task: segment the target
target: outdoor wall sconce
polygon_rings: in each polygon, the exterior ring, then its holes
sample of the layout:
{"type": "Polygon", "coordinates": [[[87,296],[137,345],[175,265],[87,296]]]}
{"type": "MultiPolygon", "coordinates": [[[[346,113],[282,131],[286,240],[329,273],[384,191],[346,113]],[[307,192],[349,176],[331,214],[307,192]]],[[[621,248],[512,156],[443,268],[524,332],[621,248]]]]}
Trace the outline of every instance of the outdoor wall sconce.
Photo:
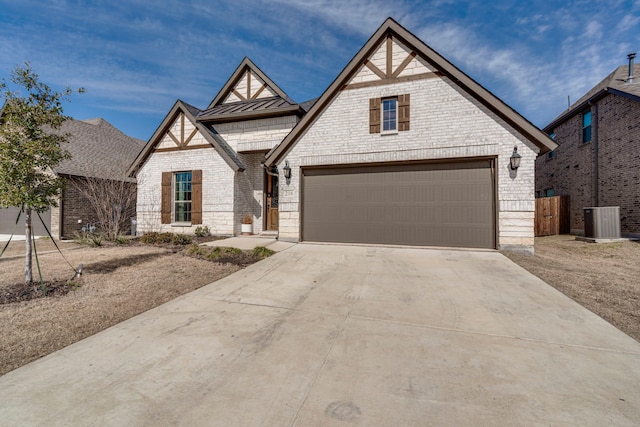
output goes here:
{"type": "Polygon", "coordinates": [[[510,166],[511,170],[516,170],[519,168],[521,159],[521,155],[517,152],[517,146],[514,146],[513,152],[510,158],[510,166]]]}
{"type": "Polygon", "coordinates": [[[291,177],[291,168],[289,165],[288,161],[289,160],[285,161],[285,165],[283,169],[283,171],[285,179],[289,180],[291,177]]]}

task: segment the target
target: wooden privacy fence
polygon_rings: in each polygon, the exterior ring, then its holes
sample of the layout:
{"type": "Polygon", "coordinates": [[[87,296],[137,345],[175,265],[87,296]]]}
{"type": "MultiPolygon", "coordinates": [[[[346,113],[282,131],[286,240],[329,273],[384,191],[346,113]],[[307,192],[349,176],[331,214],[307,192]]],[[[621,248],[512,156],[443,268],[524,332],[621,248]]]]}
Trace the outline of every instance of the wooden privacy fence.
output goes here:
{"type": "Polygon", "coordinates": [[[535,236],[545,236],[563,234],[568,234],[570,230],[569,196],[556,196],[536,199],[535,218],[535,236]]]}

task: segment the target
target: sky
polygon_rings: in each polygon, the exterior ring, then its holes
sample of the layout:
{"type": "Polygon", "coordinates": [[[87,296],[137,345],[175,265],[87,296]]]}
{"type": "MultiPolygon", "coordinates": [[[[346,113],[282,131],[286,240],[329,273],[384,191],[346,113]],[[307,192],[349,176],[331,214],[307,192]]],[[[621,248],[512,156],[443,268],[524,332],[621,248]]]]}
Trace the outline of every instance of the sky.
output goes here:
{"type": "Polygon", "coordinates": [[[483,0],[473,1],[439,0],[426,1],[408,0],[260,0],[208,1],[184,0],[74,0],[0,0],[0,78],[7,79],[14,68],[28,61],[41,80],[56,89],[85,87],[86,93],[72,95],[63,112],[78,120],[101,117],[130,136],[148,141],[178,98],[204,110],[246,55],[297,103],[320,96],[386,18],[390,16],[541,129],[567,107],[568,98],[575,101],[620,65],[627,64],[627,53],[640,51],[640,0],[483,0]]]}

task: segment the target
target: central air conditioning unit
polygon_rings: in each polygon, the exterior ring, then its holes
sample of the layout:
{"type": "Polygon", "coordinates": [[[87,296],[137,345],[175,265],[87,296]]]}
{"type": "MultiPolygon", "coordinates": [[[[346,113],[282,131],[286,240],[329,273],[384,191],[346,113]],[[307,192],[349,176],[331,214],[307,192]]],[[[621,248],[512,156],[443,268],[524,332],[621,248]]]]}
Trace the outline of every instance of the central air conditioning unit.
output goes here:
{"type": "Polygon", "coordinates": [[[620,215],[618,206],[613,207],[589,207],[583,208],[584,212],[584,225],[585,237],[589,238],[612,239],[617,239],[621,237],[620,215]]]}

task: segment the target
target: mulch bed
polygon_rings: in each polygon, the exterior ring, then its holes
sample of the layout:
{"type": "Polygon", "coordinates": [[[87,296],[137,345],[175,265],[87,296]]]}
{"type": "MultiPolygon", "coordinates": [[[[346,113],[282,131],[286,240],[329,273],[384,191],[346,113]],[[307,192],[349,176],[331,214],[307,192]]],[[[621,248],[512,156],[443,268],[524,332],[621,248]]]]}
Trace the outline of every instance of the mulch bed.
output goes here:
{"type": "Polygon", "coordinates": [[[43,281],[44,289],[40,282],[33,282],[29,284],[23,283],[0,287],[0,305],[30,300],[45,297],[59,297],[65,295],[77,287],[78,283],[71,283],[61,280],[56,280],[52,281],[43,281]]]}

